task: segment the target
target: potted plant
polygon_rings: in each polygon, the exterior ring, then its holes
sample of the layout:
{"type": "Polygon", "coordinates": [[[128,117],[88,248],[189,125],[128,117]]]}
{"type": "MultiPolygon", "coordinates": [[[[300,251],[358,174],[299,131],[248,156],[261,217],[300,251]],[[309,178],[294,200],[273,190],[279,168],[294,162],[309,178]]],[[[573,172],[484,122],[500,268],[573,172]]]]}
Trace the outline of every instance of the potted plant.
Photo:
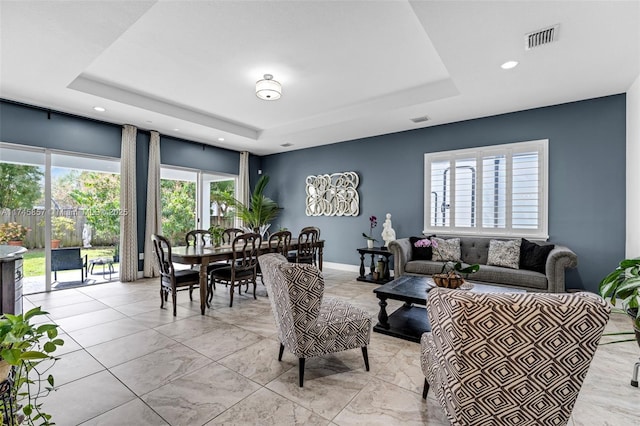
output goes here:
{"type": "Polygon", "coordinates": [[[214,247],[218,247],[221,245],[222,237],[224,232],[224,228],[222,226],[218,225],[213,225],[208,229],[211,234],[212,241],[211,242],[214,247]]]}
{"type": "MultiPolygon", "coordinates": [[[[462,275],[466,278],[469,274],[477,272],[480,268],[479,264],[475,264],[463,267],[461,262],[453,262],[449,261],[444,263],[439,274],[433,274],[432,278],[435,284],[440,287],[451,288],[459,288],[464,282],[462,275]]],[[[415,242],[414,247],[431,247],[438,252],[438,243],[430,238],[425,238],[415,242]]]]}
{"type": "Polygon", "coordinates": [[[0,366],[4,365],[6,373],[0,379],[4,381],[12,368],[14,373],[10,387],[10,400],[0,400],[0,405],[7,404],[12,404],[11,410],[5,410],[3,405],[0,412],[13,412],[16,418],[11,421],[3,419],[8,424],[20,424],[24,421],[31,426],[37,422],[41,425],[48,425],[52,424],[50,415],[43,411],[40,399],[46,396],[54,387],[54,377],[50,374],[43,377],[57,359],[51,355],[58,347],[63,345],[64,341],[58,338],[57,324],[32,324],[31,319],[35,317],[48,314],[39,307],[35,307],[26,313],[18,315],[4,314],[0,319],[0,366]],[[53,361],[44,369],[38,368],[44,361],[53,361]]]}
{"type": "Polygon", "coordinates": [[[67,233],[75,231],[75,221],[68,217],[58,216],[52,217],[52,233],[51,248],[59,248],[61,241],[67,234],[67,233]]]}
{"type": "Polygon", "coordinates": [[[640,313],[639,309],[640,303],[640,258],[634,259],[625,259],[620,262],[616,269],[606,276],[599,284],[599,292],[602,297],[610,300],[611,304],[615,306],[617,300],[620,300],[624,310],[632,319],[634,331],[630,332],[616,333],[617,334],[634,334],[638,344],[640,347],[640,313]]]}
{"type": "Polygon", "coordinates": [[[262,235],[269,228],[271,221],[279,214],[279,207],[277,203],[263,194],[265,188],[269,180],[268,175],[262,175],[258,181],[251,196],[249,207],[236,199],[234,204],[237,216],[243,221],[244,226],[262,235]]]}
{"type": "Polygon", "coordinates": [[[16,246],[22,246],[24,238],[30,229],[16,222],[9,222],[7,223],[0,224],[0,243],[5,244],[16,246]]]}
{"type": "Polygon", "coordinates": [[[371,249],[374,247],[374,242],[377,241],[373,236],[373,230],[377,225],[377,217],[373,215],[369,217],[370,227],[369,234],[362,233],[362,236],[366,239],[368,248],[371,249]]]}

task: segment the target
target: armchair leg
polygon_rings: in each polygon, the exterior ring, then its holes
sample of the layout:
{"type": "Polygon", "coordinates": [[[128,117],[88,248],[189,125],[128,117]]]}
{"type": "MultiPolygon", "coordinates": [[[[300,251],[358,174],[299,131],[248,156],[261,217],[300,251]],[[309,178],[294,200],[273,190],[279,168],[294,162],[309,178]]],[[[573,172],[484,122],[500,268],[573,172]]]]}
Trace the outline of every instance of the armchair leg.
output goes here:
{"type": "Polygon", "coordinates": [[[303,387],[304,374],[305,358],[299,358],[299,387],[303,387]]]}
{"type": "Polygon", "coordinates": [[[427,398],[428,391],[430,387],[428,382],[427,381],[425,377],[423,389],[422,398],[425,399],[427,398]]]}
{"type": "Polygon", "coordinates": [[[633,370],[633,374],[631,382],[631,386],[638,387],[638,378],[640,367],[640,361],[636,363],[635,364],[633,370]]]}
{"type": "Polygon", "coordinates": [[[364,360],[365,364],[366,371],[370,371],[369,364],[367,348],[368,347],[364,346],[362,347],[361,347],[364,360]]]}
{"type": "Polygon", "coordinates": [[[284,348],[284,346],[281,342],[280,345],[278,358],[278,361],[281,361],[282,359],[284,348]]]}

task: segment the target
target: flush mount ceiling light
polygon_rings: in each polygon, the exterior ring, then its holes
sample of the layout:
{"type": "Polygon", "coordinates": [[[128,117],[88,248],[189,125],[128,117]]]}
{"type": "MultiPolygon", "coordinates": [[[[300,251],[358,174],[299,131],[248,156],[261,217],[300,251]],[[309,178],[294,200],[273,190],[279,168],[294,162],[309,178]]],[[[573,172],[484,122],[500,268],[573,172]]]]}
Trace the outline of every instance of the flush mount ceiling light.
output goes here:
{"type": "Polygon", "coordinates": [[[272,74],[265,74],[263,79],[256,82],[256,96],[263,100],[276,100],[280,98],[282,89],[281,85],[278,81],[274,80],[272,74]]]}
{"type": "Polygon", "coordinates": [[[501,65],[501,68],[507,70],[507,69],[511,69],[517,66],[519,62],[515,61],[507,61],[501,65]]]}
{"type": "Polygon", "coordinates": [[[97,106],[94,106],[93,109],[98,112],[104,112],[107,110],[103,107],[97,106]]]}

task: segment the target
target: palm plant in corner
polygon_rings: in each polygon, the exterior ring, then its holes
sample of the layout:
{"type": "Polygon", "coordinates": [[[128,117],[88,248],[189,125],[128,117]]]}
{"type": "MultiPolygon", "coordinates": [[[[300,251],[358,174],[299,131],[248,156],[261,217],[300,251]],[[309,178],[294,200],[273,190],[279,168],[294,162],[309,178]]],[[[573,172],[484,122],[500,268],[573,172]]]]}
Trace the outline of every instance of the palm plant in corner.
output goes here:
{"type": "Polygon", "coordinates": [[[236,215],[243,221],[244,226],[259,234],[263,235],[270,225],[271,221],[279,214],[279,207],[277,203],[263,194],[266,186],[269,181],[268,175],[262,175],[258,181],[250,198],[250,202],[248,206],[237,200],[235,201],[236,215]]]}
{"type": "Polygon", "coordinates": [[[57,324],[31,324],[32,318],[48,314],[37,307],[19,315],[4,314],[0,319],[0,372],[4,369],[4,375],[0,377],[0,381],[9,380],[9,400],[4,399],[0,401],[0,424],[14,424],[43,425],[53,425],[50,415],[43,411],[40,399],[47,396],[54,388],[54,377],[46,372],[54,365],[57,358],[51,355],[64,341],[58,338],[57,324]],[[14,417],[10,419],[4,418],[5,412],[14,417]]]}

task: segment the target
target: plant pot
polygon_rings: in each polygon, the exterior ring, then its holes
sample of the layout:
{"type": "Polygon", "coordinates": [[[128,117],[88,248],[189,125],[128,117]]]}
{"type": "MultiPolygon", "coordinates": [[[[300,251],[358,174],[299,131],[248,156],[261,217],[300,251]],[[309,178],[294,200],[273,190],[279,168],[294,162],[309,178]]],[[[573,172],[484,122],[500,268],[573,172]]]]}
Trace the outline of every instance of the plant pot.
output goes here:
{"type": "Polygon", "coordinates": [[[10,246],[21,246],[23,245],[23,241],[21,240],[19,241],[9,241],[6,243],[10,246]]]}
{"type": "Polygon", "coordinates": [[[61,240],[57,239],[52,239],[51,242],[51,248],[54,249],[59,248],[60,246],[61,240]]]}
{"type": "Polygon", "coordinates": [[[636,339],[639,346],[640,348],[640,330],[636,328],[635,324],[635,320],[637,316],[638,312],[638,311],[637,307],[633,309],[627,309],[627,313],[631,318],[635,334],[636,339]]]}
{"type": "Polygon", "coordinates": [[[371,240],[367,239],[367,246],[369,249],[373,249],[374,247],[374,240],[371,240]]]}
{"type": "Polygon", "coordinates": [[[460,275],[456,274],[433,274],[432,277],[433,280],[438,287],[448,288],[452,289],[456,289],[460,287],[464,283],[464,279],[460,275]]]}
{"type": "Polygon", "coordinates": [[[12,366],[2,359],[1,361],[0,359],[0,382],[6,380],[9,375],[12,366]]]}

